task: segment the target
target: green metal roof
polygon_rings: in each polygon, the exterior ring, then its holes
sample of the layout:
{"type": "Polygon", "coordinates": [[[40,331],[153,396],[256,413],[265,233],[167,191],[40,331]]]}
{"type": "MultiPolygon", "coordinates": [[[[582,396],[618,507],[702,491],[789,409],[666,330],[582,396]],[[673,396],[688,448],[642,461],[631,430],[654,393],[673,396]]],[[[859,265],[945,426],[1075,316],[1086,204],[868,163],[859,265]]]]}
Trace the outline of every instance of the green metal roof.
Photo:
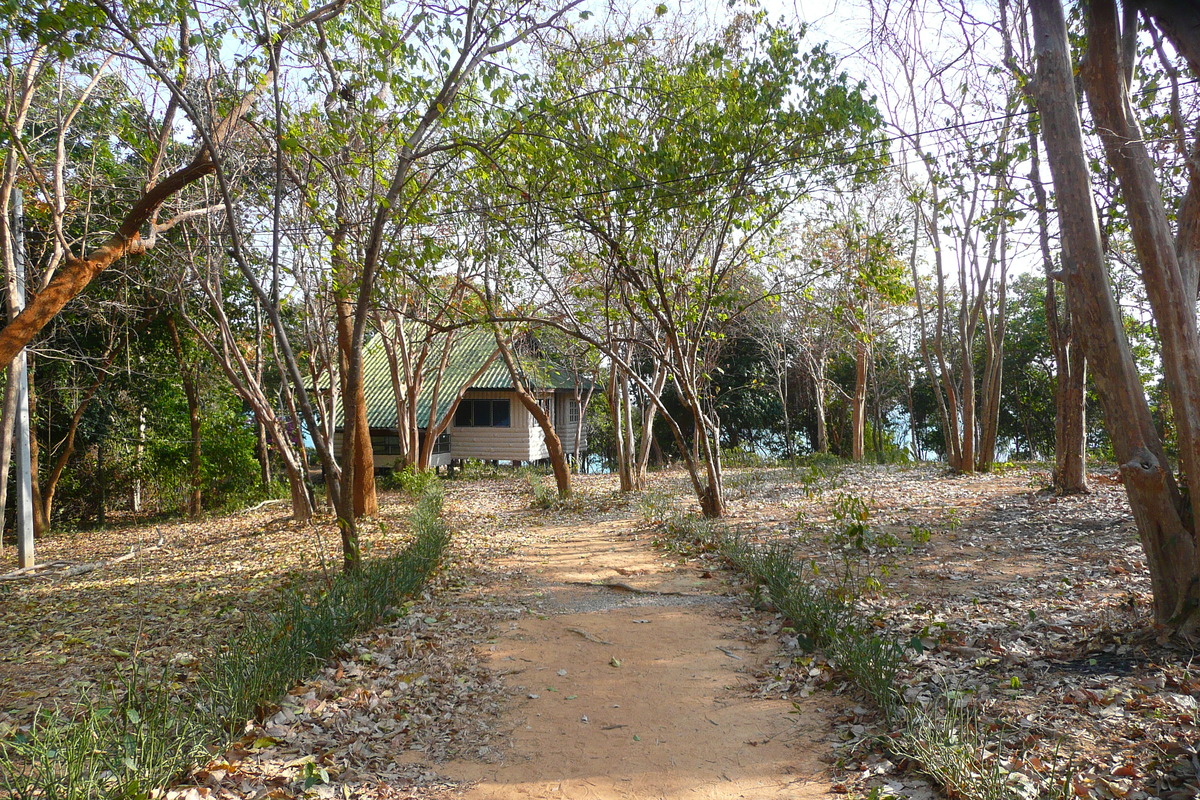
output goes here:
{"type": "MultiPolygon", "coordinates": [[[[480,327],[460,329],[434,337],[424,367],[424,377],[417,403],[418,426],[427,427],[436,387],[437,409],[435,419],[442,419],[460,393],[464,389],[493,390],[512,390],[513,383],[505,362],[499,356],[493,333],[488,329],[480,327]],[[447,340],[452,348],[440,382],[438,376],[447,340]]],[[[368,423],[371,428],[395,428],[398,424],[390,369],[381,336],[378,332],[364,347],[363,367],[368,423]]],[[[568,373],[552,368],[539,371],[533,382],[542,389],[571,389],[575,385],[568,373]]],[[[412,321],[403,323],[409,340],[415,342],[423,340],[427,331],[423,325],[412,321]]],[[[335,423],[339,429],[343,425],[342,410],[339,402],[335,423]]]]}

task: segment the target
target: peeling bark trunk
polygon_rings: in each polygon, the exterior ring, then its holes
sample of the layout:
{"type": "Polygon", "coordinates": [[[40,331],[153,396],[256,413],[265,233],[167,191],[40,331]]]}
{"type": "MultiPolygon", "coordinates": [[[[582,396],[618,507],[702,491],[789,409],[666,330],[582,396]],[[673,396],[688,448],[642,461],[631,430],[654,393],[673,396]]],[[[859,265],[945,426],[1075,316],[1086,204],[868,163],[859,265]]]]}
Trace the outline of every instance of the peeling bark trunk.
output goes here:
{"type": "Polygon", "coordinates": [[[979,439],[979,448],[976,458],[976,469],[980,472],[989,472],[996,458],[1004,359],[1004,344],[1006,327],[1007,275],[1006,239],[1007,228],[1003,220],[1001,224],[999,254],[1000,268],[998,296],[992,313],[983,315],[986,350],[982,388],[983,401],[980,416],[981,427],[979,439]]]}
{"type": "Polygon", "coordinates": [[[18,396],[16,382],[10,378],[13,371],[10,365],[8,372],[9,379],[5,383],[3,407],[0,411],[0,553],[3,553],[3,533],[7,507],[8,480],[11,469],[15,419],[18,396]]]}
{"type": "Polygon", "coordinates": [[[1062,495],[1089,493],[1086,468],[1086,359],[1081,346],[1073,345],[1066,354],[1063,371],[1056,384],[1055,399],[1056,415],[1055,438],[1055,468],[1053,479],[1055,493],[1062,495]]]}
{"type": "Polygon", "coordinates": [[[36,539],[48,534],[50,528],[50,519],[46,512],[46,507],[42,501],[40,485],[40,449],[36,431],[35,418],[37,394],[34,390],[34,359],[31,353],[27,355],[27,370],[29,389],[28,395],[30,424],[28,432],[29,440],[33,532],[36,539]]]}
{"type": "Polygon", "coordinates": [[[9,363],[20,349],[29,343],[69,301],[79,294],[98,274],[125,256],[143,253],[148,247],[140,232],[166,200],[193,183],[214,172],[215,168],[204,149],[189,165],[175,172],[144,194],[122,221],[113,235],[84,258],[69,257],[44,289],[31,299],[25,309],[0,331],[0,363],[9,363]]]}
{"type": "Polygon", "coordinates": [[[610,375],[606,389],[617,460],[617,471],[622,492],[635,491],[631,468],[632,462],[629,456],[624,433],[625,425],[623,411],[621,384],[627,380],[614,363],[610,367],[610,375]]]}
{"type": "MultiPolygon", "coordinates": [[[[658,409],[654,403],[648,401],[642,410],[641,423],[641,440],[634,465],[634,474],[635,484],[640,491],[645,487],[647,479],[647,470],[654,440],[653,433],[653,428],[658,409]]],[[[659,362],[655,367],[655,371],[650,390],[658,396],[663,391],[667,377],[667,368],[665,364],[659,362]]]]}

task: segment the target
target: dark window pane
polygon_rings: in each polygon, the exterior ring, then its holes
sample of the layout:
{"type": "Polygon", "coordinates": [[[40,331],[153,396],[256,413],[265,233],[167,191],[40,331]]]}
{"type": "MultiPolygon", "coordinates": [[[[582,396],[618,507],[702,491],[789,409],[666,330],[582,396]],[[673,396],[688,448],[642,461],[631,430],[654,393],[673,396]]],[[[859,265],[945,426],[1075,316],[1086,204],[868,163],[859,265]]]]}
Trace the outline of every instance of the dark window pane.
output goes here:
{"type": "Polygon", "coordinates": [[[492,409],[491,402],[486,400],[473,401],[474,407],[474,426],[487,427],[492,425],[492,409]]]}
{"type": "Polygon", "coordinates": [[[510,400],[494,400],[491,404],[492,426],[499,427],[510,427],[511,423],[510,400]]]}
{"type": "Polygon", "coordinates": [[[455,420],[454,425],[464,427],[473,426],[472,411],[472,401],[465,400],[460,402],[455,414],[455,420]]]}

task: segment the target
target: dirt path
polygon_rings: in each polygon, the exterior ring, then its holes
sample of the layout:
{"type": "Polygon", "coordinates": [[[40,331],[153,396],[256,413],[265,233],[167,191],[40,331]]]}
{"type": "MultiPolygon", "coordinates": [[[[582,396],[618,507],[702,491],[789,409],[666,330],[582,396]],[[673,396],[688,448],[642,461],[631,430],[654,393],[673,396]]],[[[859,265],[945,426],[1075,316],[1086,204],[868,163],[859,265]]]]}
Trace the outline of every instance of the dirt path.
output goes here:
{"type": "Polygon", "coordinates": [[[492,764],[461,760],[438,764],[437,771],[453,780],[468,782],[467,800],[506,800],[510,798],[708,798],[828,798],[829,781],[819,755],[828,751],[829,717],[837,701],[827,695],[799,701],[754,699],[747,691],[750,675],[774,650],[768,641],[752,645],[743,638],[742,601],[722,595],[719,578],[670,562],[637,537],[626,520],[531,529],[521,551],[504,564],[514,579],[485,588],[507,602],[530,608],[485,648],[489,666],[502,673],[512,698],[500,720],[503,760],[492,764]]]}

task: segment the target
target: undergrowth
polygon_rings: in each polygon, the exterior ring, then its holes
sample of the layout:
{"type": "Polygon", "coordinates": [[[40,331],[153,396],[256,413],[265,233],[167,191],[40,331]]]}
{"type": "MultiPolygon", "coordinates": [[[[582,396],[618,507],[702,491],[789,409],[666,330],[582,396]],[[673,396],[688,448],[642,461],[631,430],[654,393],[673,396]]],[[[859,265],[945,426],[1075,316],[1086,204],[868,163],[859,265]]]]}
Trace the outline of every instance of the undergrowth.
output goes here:
{"type": "Polygon", "coordinates": [[[577,511],[583,508],[582,500],[578,494],[572,493],[565,496],[559,494],[556,483],[552,481],[546,482],[541,474],[528,473],[526,477],[531,492],[533,496],[531,507],[542,510],[565,511],[577,511]]]}
{"type": "Polygon", "coordinates": [[[245,723],[294,684],[310,675],[348,639],[370,627],[402,600],[419,592],[437,568],[450,535],[441,517],[442,493],[435,485],[426,491],[410,517],[415,539],[405,550],[393,556],[367,561],[358,573],[338,575],[321,594],[309,598],[296,591],[277,610],[233,639],[191,687],[171,683],[166,676],[155,681],[135,666],[119,686],[110,687],[98,696],[86,697],[72,709],[42,709],[32,725],[0,743],[0,789],[6,797],[46,800],[123,799],[147,798],[230,745],[240,735],[245,723]]]}
{"type": "Polygon", "coordinates": [[[414,497],[420,497],[433,485],[438,483],[438,477],[435,471],[431,469],[422,470],[412,464],[395,467],[380,479],[380,487],[385,490],[397,490],[414,497]]]}

